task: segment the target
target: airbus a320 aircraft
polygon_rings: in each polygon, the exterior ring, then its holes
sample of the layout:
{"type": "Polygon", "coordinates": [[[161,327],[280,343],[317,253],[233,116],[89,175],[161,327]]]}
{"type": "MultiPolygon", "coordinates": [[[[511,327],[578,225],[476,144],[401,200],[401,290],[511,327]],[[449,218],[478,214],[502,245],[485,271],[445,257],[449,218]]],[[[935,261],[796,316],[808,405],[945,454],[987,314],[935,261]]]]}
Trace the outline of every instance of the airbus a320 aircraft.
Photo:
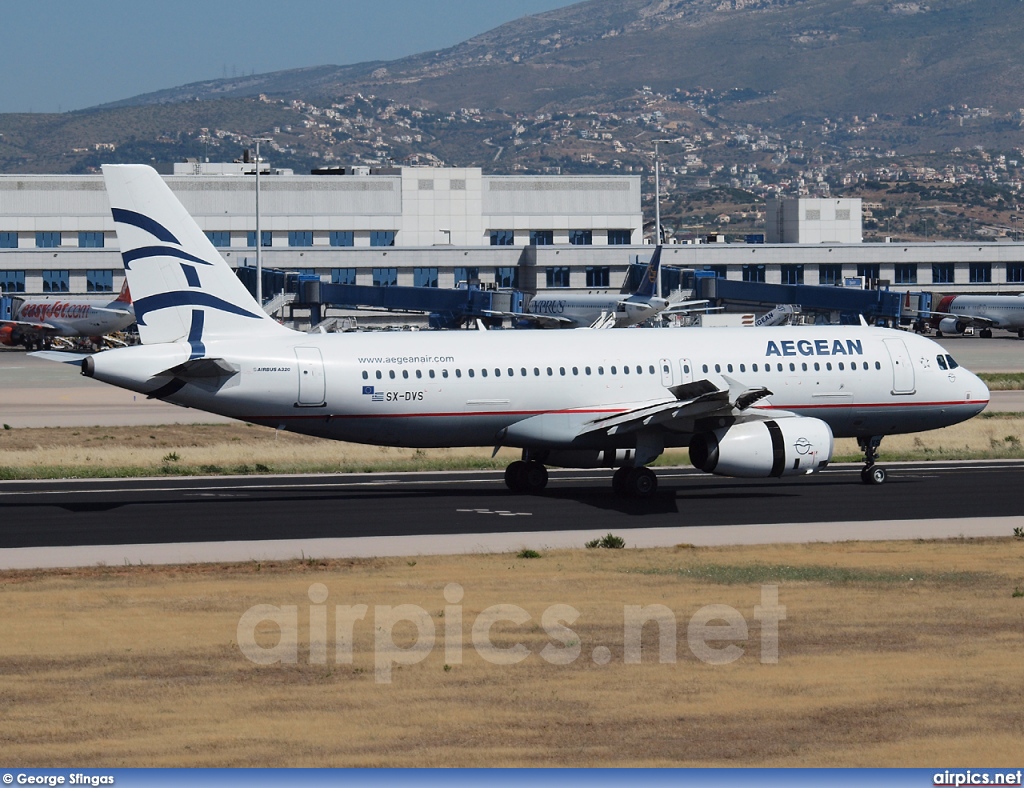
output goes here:
{"type": "Polygon", "coordinates": [[[930,339],[892,330],[863,327],[664,329],[624,331],[508,332],[447,331],[392,334],[303,334],[284,328],[265,315],[156,172],[139,165],[110,165],[103,168],[143,345],[110,350],[82,359],[82,374],[163,400],[252,422],[323,437],[379,445],[418,447],[482,446],[522,448],[522,459],[509,464],[504,479],[513,491],[538,491],[548,483],[546,465],[574,467],[616,466],[612,487],[619,495],[645,497],[655,493],[658,478],[645,466],[671,446],[688,446],[693,465],[707,472],[738,477],[776,477],[817,472],[831,461],[834,437],[856,437],[866,454],[865,483],[882,483],[887,473],[875,463],[878,442],[887,434],[927,430],[963,421],[982,411],[990,398],[986,386],[930,339]]]}
{"type": "Polygon", "coordinates": [[[1016,295],[949,295],[942,298],[936,310],[932,311],[932,323],[938,338],[945,334],[963,334],[968,327],[979,327],[982,338],[991,338],[993,328],[1016,332],[1019,338],[1024,338],[1024,294],[1016,295]]]}
{"type": "Polygon", "coordinates": [[[592,293],[546,294],[536,296],[529,302],[526,313],[491,313],[495,316],[508,317],[519,322],[542,328],[612,327],[619,328],[637,325],[665,310],[670,302],[656,294],[662,247],[658,246],[653,253],[638,287],[631,293],[624,289],[620,294],[592,293]]]}
{"type": "Polygon", "coordinates": [[[34,347],[49,347],[53,337],[101,337],[129,328],[135,321],[127,279],[116,299],[80,297],[12,297],[13,309],[11,319],[0,319],[0,345],[23,345],[30,350],[34,347]]]}

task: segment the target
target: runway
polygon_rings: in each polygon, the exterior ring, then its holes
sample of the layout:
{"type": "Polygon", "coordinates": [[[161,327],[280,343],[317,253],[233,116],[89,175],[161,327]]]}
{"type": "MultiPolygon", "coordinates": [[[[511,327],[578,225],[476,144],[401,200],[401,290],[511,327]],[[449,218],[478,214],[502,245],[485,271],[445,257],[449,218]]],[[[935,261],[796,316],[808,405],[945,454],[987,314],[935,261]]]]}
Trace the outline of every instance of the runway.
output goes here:
{"type": "Polygon", "coordinates": [[[867,488],[859,482],[859,465],[839,465],[817,476],[771,480],[741,480],[710,477],[689,469],[659,469],[660,492],[650,501],[623,500],[612,495],[607,471],[553,471],[548,491],[538,497],[509,494],[499,473],[483,472],[400,474],[385,479],[367,475],[30,482],[0,483],[0,568],[136,563],[174,563],[195,560],[266,560],[318,556],[407,555],[581,546],[585,541],[612,531],[633,546],[752,543],[972,536],[1011,536],[1014,527],[1024,525],[1018,491],[1023,462],[893,463],[887,484],[867,488]]]}

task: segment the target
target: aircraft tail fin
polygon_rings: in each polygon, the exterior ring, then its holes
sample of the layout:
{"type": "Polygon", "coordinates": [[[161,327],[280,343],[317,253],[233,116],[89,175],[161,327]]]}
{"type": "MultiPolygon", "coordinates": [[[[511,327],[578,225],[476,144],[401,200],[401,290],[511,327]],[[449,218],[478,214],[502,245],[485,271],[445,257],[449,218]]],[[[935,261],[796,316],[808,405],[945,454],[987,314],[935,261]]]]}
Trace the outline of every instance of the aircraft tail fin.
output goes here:
{"type": "Polygon", "coordinates": [[[659,272],[662,246],[658,244],[649,262],[642,279],[634,295],[649,297],[657,296],[657,287],[659,272]]]}
{"type": "Polygon", "coordinates": [[[127,277],[126,277],[124,281],[120,292],[117,298],[112,303],[128,304],[132,303],[131,295],[127,277]]]}
{"type": "Polygon", "coordinates": [[[103,172],[142,344],[188,341],[192,348],[192,359],[205,355],[204,340],[277,334],[288,331],[265,313],[156,171],[146,165],[103,165],[103,172]]]}

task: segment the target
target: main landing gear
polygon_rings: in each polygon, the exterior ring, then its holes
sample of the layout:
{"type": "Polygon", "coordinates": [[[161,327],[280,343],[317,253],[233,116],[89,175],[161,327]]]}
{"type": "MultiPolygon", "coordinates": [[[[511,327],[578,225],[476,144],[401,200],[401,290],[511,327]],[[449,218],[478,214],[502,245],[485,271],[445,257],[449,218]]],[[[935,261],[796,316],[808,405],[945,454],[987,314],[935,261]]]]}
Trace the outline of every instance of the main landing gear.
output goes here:
{"type": "Polygon", "coordinates": [[[548,473],[546,467],[540,462],[533,460],[527,461],[517,460],[507,466],[504,477],[506,485],[512,492],[521,493],[538,493],[546,487],[548,480],[548,473]]]}
{"type": "Polygon", "coordinates": [[[858,445],[865,455],[865,466],[861,472],[861,479],[864,484],[879,485],[886,481],[887,475],[885,468],[874,464],[877,459],[877,451],[883,436],[873,436],[869,438],[857,438],[858,445]]]}
{"type": "MultiPolygon", "coordinates": [[[[548,473],[544,464],[536,459],[516,460],[507,466],[504,477],[505,483],[509,490],[516,493],[536,494],[545,489],[548,481],[548,473]]],[[[614,473],[612,487],[615,494],[623,498],[646,499],[654,495],[658,485],[657,476],[648,467],[621,467],[614,473]]]]}
{"type": "Polygon", "coordinates": [[[655,494],[658,484],[657,475],[647,467],[625,467],[618,468],[613,476],[612,485],[614,492],[618,497],[644,499],[649,498],[655,494]]]}

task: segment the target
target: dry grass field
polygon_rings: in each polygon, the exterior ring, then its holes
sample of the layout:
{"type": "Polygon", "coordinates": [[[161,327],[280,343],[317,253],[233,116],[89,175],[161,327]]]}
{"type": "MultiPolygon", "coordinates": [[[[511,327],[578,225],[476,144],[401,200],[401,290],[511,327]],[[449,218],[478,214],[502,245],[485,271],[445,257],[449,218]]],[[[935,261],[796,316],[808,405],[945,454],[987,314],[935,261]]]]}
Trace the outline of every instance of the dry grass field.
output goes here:
{"type": "MultiPolygon", "coordinates": [[[[174,567],[120,567],[0,573],[0,734],[5,762],[28,766],[824,766],[1019,767],[1024,720],[1024,592],[1024,539],[902,543],[853,543],[693,549],[561,551],[530,559],[507,554],[174,567]],[[294,607],[298,644],[295,663],[259,665],[247,659],[239,645],[239,620],[258,604],[294,607]],[[732,633],[742,655],[730,664],[709,664],[693,655],[691,618],[707,605],[728,605],[749,629],[732,633]],[[625,605],[665,605],[676,623],[676,662],[660,663],[657,622],[644,626],[642,664],[624,663],[625,605]],[[375,660],[388,655],[374,640],[409,649],[419,636],[411,620],[389,625],[383,606],[422,607],[437,636],[416,664],[394,666],[390,683],[380,682],[375,660]],[[520,606],[530,619],[495,623],[489,637],[496,647],[524,646],[528,656],[518,664],[496,665],[472,633],[483,609],[497,604],[520,606]],[[779,624],[777,665],[761,661],[772,652],[762,642],[766,587],[775,586],[786,616],[779,624]],[[366,617],[353,623],[352,664],[335,662],[347,650],[334,625],[338,606],[367,605],[366,617]],[[561,633],[542,617],[554,605],[571,605],[580,615],[561,633]],[[323,612],[328,646],[323,665],[310,647],[323,612]],[[579,655],[555,665],[541,655],[546,644],[555,656],[579,655]],[[464,595],[445,601],[455,582],[464,595]]],[[[278,627],[266,621],[249,629],[262,649],[279,641],[278,627]]],[[[709,640],[707,645],[723,649],[729,640],[709,640]]]]}
{"type": "MultiPolygon", "coordinates": [[[[393,472],[403,470],[479,468],[504,468],[519,452],[505,448],[493,459],[489,448],[415,450],[358,445],[313,438],[240,423],[230,424],[18,429],[0,430],[0,478],[115,476],[172,474],[393,472]]],[[[882,461],[943,459],[1024,458],[1024,415],[993,413],[941,430],[902,436],[888,436],[881,446],[882,461]]],[[[835,461],[860,461],[861,455],[853,439],[837,440],[835,461]]],[[[668,450],[657,465],[689,465],[686,450],[668,450]]]]}

